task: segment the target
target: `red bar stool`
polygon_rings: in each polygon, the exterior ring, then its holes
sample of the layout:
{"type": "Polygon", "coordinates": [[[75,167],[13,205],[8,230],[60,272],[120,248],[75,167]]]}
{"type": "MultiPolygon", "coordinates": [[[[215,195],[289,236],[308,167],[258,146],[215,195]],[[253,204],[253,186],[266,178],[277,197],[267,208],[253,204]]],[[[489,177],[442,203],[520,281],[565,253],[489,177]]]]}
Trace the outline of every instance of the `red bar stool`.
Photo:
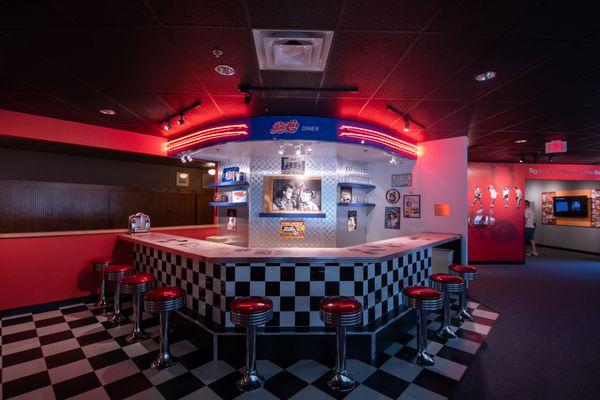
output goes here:
{"type": "Polygon", "coordinates": [[[94,271],[100,272],[101,278],[100,292],[98,301],[94,305],[99,308],[104,308],[108,305],[106,297],[107,287],[107,283],[106,276],[103,270],[115,261],[110,257],[105,257],[103,258],[99,258],[92,260],[91,264],[94,271]]]}
{"type": "Polygon", "coordinates": [[[131,343],[147,339],[149,337],[147,333],[142,330],[141,323],[142,322],[141,315],[141,299],[144,293],[154,288],[156,285],[157,280],[153,275],[145,273],[139,273],[123,277],[120,282],[120,291],[125,294],[133,294],[133,325],[132,332],[125,338],[126,342],[131,343]]]}
{"type": "Polygon", "coordinates": [[[450,293],[458,293],[462,292],[463,286],[463,279],[458,276],[449,274],[437,273],[439,274],[434,274],[429,277],[432,287],[443,292],[444,311],[443,312],[443,322],[437,333],[437,336],[443,339],[449,339],[456,338],[456,334],[451,329],[450,321],[451,305],[450,293]]]}
{"type": "Polygon", "coordinates": [[[150,313],[159,313],[160,321],[160,330],[159,353],[156,359],[151,363],[151,367],[155,369],[161,369],[169,367],[175,363],[169,351],[168,332],[169,318],[170,312],[182,308],[185,303],[185,292],[181,288],[165,286],[145,292],[143,296],[145,310],[150,313]]]}
{"type": "Polygon", "coordinates": [[[240,391],[250,391],[258,389],[262,387],[264,383],[264,379],[257,373],[256,366],[256,332],[257,326],[265,324],[273,318],[273,303],[269,298],[256,296],[238,298],[233,300],[230,306],[230,317],[233,324],[242,327],[246,327],[246,367],[242,379],[235,384],[240,391]]]}
{"type": "Polygon", "coordinates": [[[115,282],[113,314],[112,312],[108,317],[106,322],[117,324],[121,322],[125,317],[121,314],[120,303],[120,287],[119,282],[124,276],[133,274],[135,270],[134,266],[130,264],[117,264],[106,267],[104,271],[107,281],[111,282],[115,282]]]}
{"type": "Polygon", "coordinates": [[[339,297],[327,297],[321,300],[319,306],[321,319],[327,326],[336,327],[336,344],[337,350],[336,365],[332,376],[327,383],[332,390],[343,392],[350,391],[356,386],[356,382],[348,373],[346,369],[346,327],[358,325],[362,323],[362,305],[353,297],[339,297]]]}
{"type": "Polygon", "coordinates": [[[415,361],[418,364],[424,366],[430,366],[435,364],[434,357],[427,352],[427,327],[428,325],[427,312],[439,310],[443,305],[443,294],[438,290],[422,286],[411,286],[403,290],[403,304],[409,308],[415,309],[417,313],[417,355],[415,361]]]}
{"type": "Polygon", "coordinates": [[[463,280],[463,290],[460,295],[460,309],[457,314],[457,317],[462,319],[473,320],[473,318],[469,312],[467,308],[468,288],[468,281],[479,280],[479,273],[477,268],[472,266],[466,265],[454,264],[449,266],[449,274],[460,276],[463,280]]]}

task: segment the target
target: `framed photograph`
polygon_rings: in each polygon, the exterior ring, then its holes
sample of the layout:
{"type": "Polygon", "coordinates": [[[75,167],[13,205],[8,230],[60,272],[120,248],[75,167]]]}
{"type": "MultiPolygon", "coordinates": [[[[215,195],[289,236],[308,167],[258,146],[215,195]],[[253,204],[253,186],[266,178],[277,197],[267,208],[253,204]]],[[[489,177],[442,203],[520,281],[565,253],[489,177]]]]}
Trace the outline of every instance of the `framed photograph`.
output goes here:
{"type": "Polygon", "coordinates": [[[228,223],[227,224],[227,230],[233,232],[237,231],[237,210],[235,209],[228,209],[227,212],[228,223]]]}
{"type": "Polygon", "coordinates": [[[281,162],[281,175],[304,175],[305,171],[305,159],[298,157],[282,157],[281,162]]]}
{"type": "Polygon", "coordinates": [[[404,195],[403,200],[403,211],[404,209],[403,216],[405,218],[421,218],[420,205],[420,195],[404,195]]]}
{"type": "Polygon", "coordinates": [[[397,189],[393,188],[387,191],[385,197],[386,197],[386,201],[390,204],[395,204],[399,202],[401,197],[400,193],[397,189]]]}
{"type": "Polygon", "coordinates": [[[239,171],[239,167],[229,167],[223,169],[222,174],[221,182],[226,183],[231,183],[235,182],[236,178],[236,175],[239,171]]]}
{"type": "Polygon", "coordinates": [[[176,175],[176,186],[189,187],[189,179],[190,177],[188,173],[184,172],[177,172],[176,175]]]}
{"type": "Polygon", "coordinates": [[[384,225],[385,229],[400,229],[400,207],[385,207],[385,220],[384,225]]]}
{"type": "Polygon", "coordinates": [[[357,230],[357,211],[348,211],[348,215],[347,228],[348,232],[352,232],[357,230]]]}
{"type": "Polygon", "coordinates": [[[295,239],[303,239],[305,236],[305,226],[304,221],[296,221],[282,220],[280,223],[280,237],[284,238],[295,239]]]}
{"type": "Polygon", "coordinates": [[[299,177],[265,176],[263,179],[263,206],[264,212],[285,214],[288,213],[321,213],[322,177],[299,177]]]}
{"type": "Polygon", "coordinates": [[[339,201],[344,203],[348,203],[352,202],[352,188],[350,187],[341,187],[340,190],[340,199],[339,201]]]}
{"type": "Polygon", "coordinates": [[[412,173],[409,173],[405,174],[393,174],[391,180],[391,186],[394,187],[411,187],[412,185],[412,173]]]}
{"type": "Polygon", "coordinates": [[[434,207],[434,215],[437,216],[449,216],[451,215],[451,211],[450,204],[444,203],[440,204],[435,204],[434,207]]]}

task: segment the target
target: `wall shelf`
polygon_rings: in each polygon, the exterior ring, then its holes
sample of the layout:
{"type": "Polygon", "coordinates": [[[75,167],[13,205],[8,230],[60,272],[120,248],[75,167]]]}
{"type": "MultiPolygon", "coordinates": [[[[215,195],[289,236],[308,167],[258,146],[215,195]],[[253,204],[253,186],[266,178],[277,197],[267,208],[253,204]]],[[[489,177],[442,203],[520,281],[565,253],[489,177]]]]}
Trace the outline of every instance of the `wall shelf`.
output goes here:
{"type": "Polygon", "coordinates": [[[246,202],[235,203],[231,202],[209,202],[209,206],[222,207],[238,207],[247,206],[248,203],[246,202]]]}
{"type": "Polygon", "coordinates": [[[242,181],[244,182],[225,182],[211,183],[207,186],[210,188],[232,187],[246,187],[250,184],[246,181],[242,181]]]}
{"type": "Polygon", "coordinates": [[[263,212],[258,214],[259,217],[272,218],[326,218],[326,213],[267,213],[263,212]]]}
{"type": "Polygon", "coordinates": [[[377,204],[372,203],[356,202],[338,202],[337,206],[348,207],[372,207],[376,205],[377,204]]]}
{"type": "Polygon", "coordinates": [[[376,188],[376,186],[375,185],[359,183],[347,182],[339,182],[338,185],[340,187],[348,187],[360,189],[372,190],[376,188]]]}

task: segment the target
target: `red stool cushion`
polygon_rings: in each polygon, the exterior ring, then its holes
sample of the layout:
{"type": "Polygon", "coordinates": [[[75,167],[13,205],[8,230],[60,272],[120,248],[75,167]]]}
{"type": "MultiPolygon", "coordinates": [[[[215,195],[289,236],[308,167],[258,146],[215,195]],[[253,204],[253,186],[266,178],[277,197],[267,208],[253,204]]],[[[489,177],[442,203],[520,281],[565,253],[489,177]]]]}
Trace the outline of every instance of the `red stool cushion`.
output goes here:
{"type": "Polygon", "coordinates": [[[333,314],[337,314],[356,313],[362,311],[362,306],[360,302],[353,298],[349,297],[343,297],[326,297],[320,301],[320,309],[325,312],[333,314]]]}
{"type": "Polygon", "coordinates": [[[156,279],[153,275],[145,273],[139,273],[132,275],[126,276],[120,280],[121,285],[137,285],[149,283],[155,281],[156,281],[156,279]]]}
{"type": "Polygon", "coordinates": [[[454,275],[441,273],[437,273],[430,276],[431,280],[443,283],[452,284],[461,284],[463,281],[461,277],[454,275]]]}
{"type": "Polygon", "coordinates": [[[104,272],[111,273],[125,272],[134,271],[135,269],[133,265],[129,264],[115,264],[117,265],[113,265],[109,266],[103,270],[104,272]]]}
{"type": "Polygon", "coordinates": [[[181,289],[182,288],[165,286],[163,287],[157,288],[149,291],[144,294],[144,299],[147,300],[157,302],[162,302],[176,299],[185,295],[185,291],[181,289]]]}
{"type": "Polygon", "coordinates": [[[93,259],[91,263],[94,264],[109,264],[114,262],[114,259],[110,257],[98,257],[100,258],[93,259]]]}
{"type": "Polygon", "coordinates": [[[230,308],[232,312],[243,314],[247,314],[260,313],[265,312],[273,308],[273,303],[269,298],[257,296],[253,296],[249,297],[244,297],[238,298],[232,301],[230,308]]]}
{"type": "Polygon", "coordinates": [[[458,273],[477,273],[478,269],[474,267],[467,265],[454,264],[449,266],[449,270],[451,270],[458,273]]]}
{"type": "Polygon", "coordinates": [[[409,297],[425,300],[437,300],[442,298],[442,293],[438,290],[432,288],[421,286],[412,286],[404,289],[404,294],[409,297]]]}

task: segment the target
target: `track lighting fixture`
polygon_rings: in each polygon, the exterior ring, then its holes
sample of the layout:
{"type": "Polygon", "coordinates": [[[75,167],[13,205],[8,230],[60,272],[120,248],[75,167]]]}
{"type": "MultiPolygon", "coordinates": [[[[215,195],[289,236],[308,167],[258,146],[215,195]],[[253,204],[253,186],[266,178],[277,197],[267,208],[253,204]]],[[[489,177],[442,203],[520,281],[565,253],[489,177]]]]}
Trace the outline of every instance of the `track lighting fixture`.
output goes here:
{"type": "Polygon", "coordinates": [[[184,124],[183,112],[181,115],[180,113],[179,119],[178,117],[177,124],[180,126],[184,124]]]}
{"type": "Polygon", "coordinates": [[[168,121],[164,123],[163,128],[166,132],[167,131],[171,129],[171,125],[170,121],[168,121]]]}
{"type": "Polygon", "coordinates": [[[214,176],[216,174],[216,170],[213,168],[209,169],[208,169],[207,173],[212,176],[214,176]]]}
{"type": "Polygon", "coordinates": [[[523,153],[520,157],[519,161],[520,163],[524,163],[525,161],[525,156],[523,153]]]}
{"type": "Polygon", "coordinates": [[[191,162],[192,160],[193,162],[193,158],[191,154],[188,154],[187,157],[187,161],[191,162]]]}
{"type": "Polygon", "coordinates": [[[186,163],[187,162],[187,158],[184,154],[180,159],[182,163],[186,163]]]}
{"type": "Polygon", "coordinates": [[[406,113],[399,110],[393,106],[389,104],[386,107],[386,109],[400,116],[400,117],[404,123],[403,130],[404,132],[408,133],[410,130],[410,126],[411,122],[412,124],[417,126],[422,129],[426,128],[421,124],[417,122],[413,119],[406,113]]]}
{"type": "Polygon", "coordinates": [[[398,163],[397,159],[393,156],[390,156],[389,163],[392,165],[397,165],[398,163]]]}
{"type": "Polygon", "coordinates": [[[284,145],[281,145],[278,151],[278,154],[283,155],[285,153],[285,149],[286,149],[284,145]]]}
{"type": "Polygon", "coordinates": [[[164,130],[167,131],[171,129],[172,127],[171,121],[175,118],[177,118],[177,123],[179,126],[183,125],[185,121],[184,116],[185,113],[201,105],[201,101],[197,101],[190,105],[180,110],[176,113],[169,116],[159,123],[162,124],[164,130]]]}
{"type": "Polygon", "coordinates": [[[407,117],[405,115],[403,119],[404,121],[404,126],[403,131],[405,132],[409,132],[410,127],[409,125],[409,121],[407,117]]]}
{"type": "Polygon", "coordinates": [[[245,104],[249,104],[250,103],[252,98],[252,94],[250,92],[246,92],[248,93],[245,93],[244,102],[245,104]]]}
{"type": "Polygon", "coordinates": [[[295,154],[298,156],[302,155],[302,151],[301,146],[300,147],[299,145],[295,147],[295,154]]]}

